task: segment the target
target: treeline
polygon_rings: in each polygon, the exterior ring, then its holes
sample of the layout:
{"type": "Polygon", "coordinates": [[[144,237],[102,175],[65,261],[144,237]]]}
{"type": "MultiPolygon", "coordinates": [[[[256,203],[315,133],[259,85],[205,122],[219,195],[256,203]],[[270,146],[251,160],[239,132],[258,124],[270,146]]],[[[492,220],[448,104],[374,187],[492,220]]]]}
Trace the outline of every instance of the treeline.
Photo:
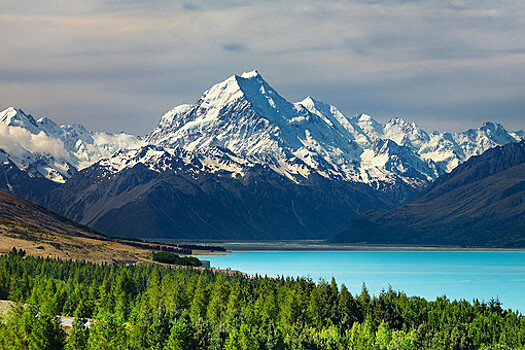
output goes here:
{"type": "Polygon", "coordinates": [[[202,262],[198,258],[189,256],[182,257],[174,253],[170,252],[152,252],[152,260],[158,262],[169,264],[198,267],[202,266],[202,262]]]}
{"type": "Polygon", "coordinates": [[[184,248],[194,250],[202,250],[214,252],[225,252],[227,251],[224,247],[220,246],[209,245],[191,244],[178,244],[176,245],[180,248],[184,248]]]}
{"type": "Polygon", "coordinates": [[[202,250],[214,252],[224,252],[228,251],[224,247],[212,245],[190,244],[176,244],[164,242],[160,242],[140,239],[138,238],[125,238],[116,236],[112,236],[111,240],[123,243],[129,245],[133,245],[139,247],[144,247],[149,250],[151,245],[156,245],[154,249],[157,250],[171,251],[175,252],[178,247],[179,253],[186,254],[192,254],[192,250],[202,250]],[[144,245],[140,244],[143,243],[144,245]]]}
{"type": "Polygon", "coordinates": [[[390,290],[371,297],[365,287],[355,296],[344,286],[338,287],[334,281],[314,283],[311,279],[248,277],[238,274],[217,273],[211,270],[173,269],[155,265],[100,265],[84,262],[62,261],[10,254],[0,257],[0,298],[13,300],[23,305],[15,308],[0,326],[0,349],[9,349],[204,349],[458,349],[523,349],[525,345],[525,318],[514,312],[503,310],[498,301],[483,302],[451,301],[444,297],[431,301],[390,290]],[[76,316],[74,327],[68,337],[58,325],[54,315],[76,316]],[[93,318],[98,321],[88,330],[84,327],[84,318],[93,318]]]}

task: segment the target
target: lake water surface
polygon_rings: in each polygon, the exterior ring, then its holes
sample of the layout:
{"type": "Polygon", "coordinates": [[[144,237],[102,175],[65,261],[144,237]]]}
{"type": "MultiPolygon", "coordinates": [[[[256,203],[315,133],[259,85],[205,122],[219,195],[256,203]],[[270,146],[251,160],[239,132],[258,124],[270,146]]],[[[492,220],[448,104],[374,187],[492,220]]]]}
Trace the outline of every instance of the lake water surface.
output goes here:
{"type": "Polygon", "coordinates": [[[339,284],[344,283],[353,294],[359,293],[364,281],[371,294],[376,295],[391,285],[394,290],[400,290],[409,295],[422,296],[430,300],[446,294],[449,299],[465,299],[471,301],[475,298],[487,301],[491,298],[499,298],[505,308],[516,309],[525,314],[525,252],[449,251],[236,251],[220,256],[207,256],[202,258],[210,261],[213,268],[230,268],[248,273],[275,276],[296,276],[311,277],[315,282],[322,278],[329,281],[333,275],[339,284]]]}

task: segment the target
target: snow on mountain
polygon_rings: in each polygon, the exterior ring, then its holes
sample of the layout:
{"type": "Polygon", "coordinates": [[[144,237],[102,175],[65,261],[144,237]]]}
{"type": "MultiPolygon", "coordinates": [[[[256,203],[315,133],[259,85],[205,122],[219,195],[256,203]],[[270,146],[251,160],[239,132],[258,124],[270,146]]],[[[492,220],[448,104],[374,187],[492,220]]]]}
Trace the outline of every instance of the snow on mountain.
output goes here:
{"type": "Polygon", "coordinates": [[[518,140],[524,140],[525,138],[525,131],[523,130],[518,130],[520,131],[512,132],[509,134],[514,138],[518,140]]]}
{"type": "Polygon", "coordinates": [[[382,138],[384,130],[384,126],[378,122],[369,115],[365,114],[358,114],[350,119],[356,124],[372,139],[382,138]]]}
{"type": "Polygon", "coordinates": [[[10,127],[18,127],[28,131],[33,134],[37,134],[41,131],[39,125],[32,116],[24,113],[21,109],[17,109],[13,107],[10,107],[0,113],[0,122],[10,127]]]}
{"type": "Polygon", "coordinates": [[[370,148],[365,149],[361,157],[362,161],[360,170],[363,182],[374,184],[378,188],[382,187],[381,180],[387,178],[391,183],[402,182],[412,187],[419,187],[423,186],[434,179],[441,174],[440,170],[436,164],[432,161],[427,161],[418,157],[410,147],[398,144],[390,139],[376,139],[372,144],[370,148]]]}
{"type": "Polygon", "coordinates": [[[231,177],[243,176],[246,169],[253,167],[255,164],[249,162],[242,158],[236,156],[230,152],[216,147],[212,147],[206,150],[206,152],[196,153],[187,151],[182,148],[166,148],[154,145],[147,145],[134,149],[124,149],[115,153],[112,157],[101,160],[98,164],[103,167],[111,173],[117,173],[127,168],[131,168],[139,164],[143,164],[150,170],[160,173],[167,171],[186,173],[191,173],[196,176],[201,173],[207,173],[207,174],[220,172],[231,177]]]}
{"type": "Polygon", "coordinates": [[[20,109],[10,107],[0,113],[0,149],[5,150],[9,158],[21,170],[26,172],[33,177],[40,175],[55,182],[62,183],[77,171],[89,166],[101,159],[109,157],[119,149],[138,147],[144,144],[138,137],[123,133],[117,134],[87,131],[81,124],[59,126],[46,116],[37,120],[20,109]]]}
{"type": "MultiPolygon", "coordinates": [[[[205,153],[211,146],[227,150],[250,163],[269,165],[271,169],[294,180],[299,181],[297,176],[308,177],[313,171],[327,178],[336,178],[358,182],[378,180],[393,184],[394,180],[390,170],[383,168],[376,171],[368,168],[377,166],[373,159],[367,158],[367,162],[363,162],[362,157],[365,149],[370,149],[377,136],[370,131],[375,129],[378,135],[383,133],[383,127],[371,118],[363,116],[359,119],[347,117],[335,107],[309,97],[298,103],[292,104],[286,100],[264,80],[258,72],[254,71],[239,76],[235,75],[207,90],[195,104],[177,107],[163,116],[157,128],[147,136],[146,141],[168,148],[182,148],[190,152],[205,153]],[[363,171],[363,163],[367,169],[363,171]]],[[[424,175],[405,172],[401,169],[397,172],[406,174],[406,182],[412,182],[415,187],[421,185],[421,176],[427,180],[435,177],[435,169],[431,166],[417,168],[424,175]]],[[[403,168],[411,167],[410,163],[422,163],[416,155],[412,153],[412,158],[405,156],[399,166],[403,168]]]]}
{"type": "Polygon", "coordinates": [[[399,145],[405,145],[415,150],[419,150],[424,145],[430,141],[430,138],[428,134],[413,122],[408,122],[400,118],[394,118],[384,125],[382,136],[383,139],[389,139],[395,142],[399,145]]]}
{"type": "Polygon", "coordinates": [[[449,172],[457,166],[475,155],[479,155],[491,148],[513,142],[518,142],[524,138],[520,136],[520,132],[513,133],[509,132],[500,124],[491,122],[486,122],[478,129],[471,129],[464,132],[456,133],[441,133],[435,132],[431,134],[428,142],[420,144],[418,148],[418,152],[423,159],[432,160],[438,164],[445,172],[449,172]]]}
{"type": "Polygon", "coordinates": [[[395,117],[385,124],[378,123],[371,116],[364,114],[348,117],[335,107],[310,97],[293,104],[287,101],[263,79],[257,70],[239,75],[235,75],[213,86],[193,105],[184,105],[176,107],[164,115],[155,130],[147,136],[146,141],[168,148],[182,148],[191,152],[201,153],[212,147],[225,149],[252,163],[269,165],[274,170],[293,179],[297,175],[308,177],[311,172],[316,172],[322,176],[369,183],[377,187],[402,181],[414,187],[419,187],[452,169],[473,155],[480,154],[489,148],[522,139],[521,133],[509,133],[500,124],[486,123],[481,128],[460,133],[437,133],[429,134],[414,123],[395,117]],[[390,140],[394,142],[379,142],[390,140]]]}
{"type": "Polygon", "coordinates": [[[58,125],[46,116],[36,120],[30,115],[11,107],[0,113],[0,147],[19,168],[33,175],[39,174],[56,182],[63,182],[73,174],[103,159],[101,163],[113,172],[142,163],[154,171],[174,170],[178,165],[191,166],[200,171],[230,173],[234,176],[242,175],[247,166],[263,165],[297,183],[315,173],[327,178],[335,178],[353,182],[363,182],[378,188],[393,186],[400,183],[415,188],[419,188],[473,156],[483,153],[487,149],[525,138],[525,131],[509,132],[498,123],[485,123],[480,128],[458,133],[427,133],[416,124],[395,117],[383,125],[366,114],[347,116],[334,106],[310,97],[296,103],[289,102],[267,83],[256,70],[238,75],[234,75],[210,88],[194,103],[177,106],[163,115],[157,126],[144,140],[124,133],[117,134],[87,131],[82,125],[58,125]]]}
{"type": "Polygon", "coordinates": [[[340,110],[333,106],[321,101],[316,100],[310,96],[309,96],[302,101],[298,103],[309,110],[312,113],[317,115],[330,126],[332,127],[342,134],[349,140],[357,142],[360,145],[370,145],[371,141],[370,136],[361,128],[359,124],[346,117],[340,110]]]}

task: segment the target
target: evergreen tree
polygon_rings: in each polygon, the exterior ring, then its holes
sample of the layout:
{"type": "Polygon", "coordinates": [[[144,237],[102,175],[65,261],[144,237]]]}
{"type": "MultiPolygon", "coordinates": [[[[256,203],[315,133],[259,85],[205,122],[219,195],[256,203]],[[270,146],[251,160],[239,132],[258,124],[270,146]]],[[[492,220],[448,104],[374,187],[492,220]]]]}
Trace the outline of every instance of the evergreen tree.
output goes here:
{"type": "Polygon", "coordinates": [[[89,331],[85,325],[86,320],[80,317],[76,316],[74,321],[72,330],[65,347],[66,350],[86,350],[88,345],[89,331]]]}
{"type": "Polygon", "coordinates": [[[147,330],[147,344],[153,349],[162,349],[168,338],[171,332],[170,322],[165,310],[162,305],[157,308],[153,314],[153,319],[150,325],[147,330]]]}
{"type": "Polygon", "coordinates": [[[29,350],[59,350],[64,348],[66,334],[55,317],[51,315],[43,313],[39,313],[37,317],[35,317],[33,326],[29,338],[29,350]]]}
{"type": "Polygon", "coordinates": [[[98,320],[90,330],[90,334],[88,344],[88,349],[93,350],[117,350],[126,349],[127,345],[126,333],[123,324],[113,315],[109,313],[101,313],[98,320]]]}
{"type": "Polygon", "coordinates": [[[190,308],[190,315],[192,320],[197,321],[195,320],[205,319],[206,315],[208,300],[208,295],[207,288],[205,282],[205,275],[201,274],[199,277],[196,288],[195,287],[194,296],[190,308]]]}
{"type": "Polygon", "coordinates": [[[431,301],[389,290],[371,298],[365,286],[357,297],[353,297],[344,284],[339,289],[335,281],[314,283],[311,279],[251,277],[241,275],[189,269],[174,269],[150,265],[129,266],[96,264],[29,257],[20,258],[18,253],[0,256],[0,279],[8,284],[0,287],[8,298],[15,298],[23,303],[13,308],[0,324],[0,349],[61,349],[64,345],[64,334],[55,317],[74,310],[75,320],[66,349],[226,349],[455,349],[459,350],[482,349],[522,349],[525,345],[525,316],[502,308],[498,301],[481,302],[451,301],[444,296],[431,301]],[[84,317],[96,318],[94,325],[88,330],[82,326],[84,317]]]}
{"type": "Polygon", "coordinates": [[[191,350],[196,348],[193,345],[191,331],[189,327],[185,318],[181,317],[176,320],[172,327],[166,346],[166,350],[191,350]]]}

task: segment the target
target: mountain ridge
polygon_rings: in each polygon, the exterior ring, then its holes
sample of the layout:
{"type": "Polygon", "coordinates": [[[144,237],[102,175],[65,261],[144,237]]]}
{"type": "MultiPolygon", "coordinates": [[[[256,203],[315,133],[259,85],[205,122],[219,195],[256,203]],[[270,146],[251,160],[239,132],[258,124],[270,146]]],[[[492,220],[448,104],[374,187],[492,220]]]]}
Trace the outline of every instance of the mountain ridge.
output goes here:
{"type": "MultiPolygon", "coordinates": [[[[382,125],[366,114],[360,114],[348,117],[334,106],[308,96],[302,102],[290,103],[277,93],[256,70],[233,76],[207,90],[195,104],[174,107],[162,117],[155,129],[146,136],[144,141],[133,135],[90,132],[81,125],[58,125],[45,116],[37,120],[22,110],[11,107],[0,113],[0,122],[11,128],[19,127],[30,132],[33,136],[42,133],[52,137],[61,156],[50,152],[33,152],[26,147],[25,155],[14,155],[7,151],[9,157],[23,172],[34,163],[40,164],[34,170],[53,182],[63,183],[76,172],[104,158],[108,158],[121,149],[141,147],[146,144],[155,144],[169,148],[181,147],[193,151],[207,147],[219,146],[243,157],[274,165],[274,169],[286,176],[299,173],[306,176],[311,170],[325,172],[325,176],[339,176],[351,181],[392,183],[397,180],[388,179],[392,175],[400,175],[400,169],[383,169],[384,159],[373,159],[379,156],[374,148],[375,140],[393,140],[399,146],[406,146],[413,151],[412,163],[419,164],[418,171],[426,175],[428,183],[472,156],[492,147],[519,140],[525,135],[524,131],[508,132],[498,123],[485,123],[478,129],[470,129],[461,133],[427,133],[415,124],[396,117],[382,125]],[[234,111],[220,111],[238,100],[246,100],[239,108],[254,107],[259,117],[254,124],[246,123],[235,128],[230,124],[213,124],[213,119],[218,115],[240,115],[234,111]],[[232,136],[203,129],[208,122],[218,130],[222,126],[230,126],[239,133],[232,136]],[[199,130],[191,130],[195,123],[199,124],[199,130]],[[326,169],[314,169],[321,163],[326,169]],[[421,160],[428,162],[423,170],[421,160]],[[202,138],[194,136],[200,133],[202,138]]],[[[419,183],[420,176],[413,178],[400,176],[408,184],[419,189],[427,183],[419,183]]],[[[404,164],[409,167],[414,164],[404,164]]]]}
{"type": "Polygon", "coordinates": [[[42,204],[76,220],[108,233],[120,236],[159,238],[197,238],[278,239],[284,236],[296,238],[307,237],[327,237],[344,227],[342,219],[360,207],[367,209],[392,206],[391,202],[380,198],[369,186],[328,179],[316,174],[300,182],[295,182],[273,171],[270,167],[252,163],[240,164],[232,160],[231,155],[217,148],[207,158],[179,149],[175,152],[167,152],[162,149],[151,145],[122,156],[131,161],[130,166],[118,171],[112,170],[113,164],[102,161],[87,169],[82,170],[65,184],[45,197],[42,204]],[[217,162],[230,163],[230,171],[214,167],[217,162]],[[143,157],[154,160],[150,162],[139,161],[143,157]]]}
{"type": "Polygon", "coordinates": [[[93,133],[80,126],[59,126],[47,118],[35,119],[16,109],[5,111],[0,128],[12,138],[22,131],[29,141],[24,146],[5,152],[7,173],[25,184],[33,183],[28,178],[48,181],[48,190],[39,192],[7,181],[5,186],[80,222],[112,234],[125,235],[153,235],[146,229],[156,227],[155,234],[165,237],[196,235],[202,238],[227,237],[227,227],[235,228],[231,235],[237,237],[265,238],[300,237],[301,230],[314,239],[316,229],[324,237],[342,230],[350,218],[363,211],[398,206],[411,200],[430,183],[471,157],[496,146],[521,139],[522,132],[509,132],[498,123],[485,123],[478,129],[471,129],[461,133],[428,133],[415,124],[396,117],[382,125],[366,114],[347,116],[334,106],[309,96],[300,102],[289,102],[267,83],[258,72],[252,71],[230,77],[210,87],[195,103],[174,107],[162,116],[157,126],[143,139],[124,134],[93,133]],[[282,200],[280,214],[267,206],[282,200]],[[130,219],[138,213],[149,213],[143,221],[130,219]],[[28,130],[20,128],[25,116],[28,130]],[[271,226],[279,227],[281,235],[275,233],[271,226]],[[256,189],[265,195],[257,199],[256,189]],[[11,123],[16,115],[22,122],[11,123]],[[320,206],[333,209],[336,216],[320,206]],[[162,198],[162,193],[176,204],[162,198]],[[126,222],[112,219],[126,217],[126,222]],[[163,227],[162,220],[170,224],[163,227]],[[214,211],[223,213],[221,218],[214,211]]]}
{"type": "MultiPolygon", "coordinates": [[[[147,145],[131,150],[121,150],[72,176],[68,182],[45,196],[41,203],[78,221],[114,235],[130,235],[135,237],[271,239],[294,238],[325,238],[342,230],[349,219],[363,211],[381,208],[391,208],[411,200],[425,186],[444,172],[433,160],[421,156],[420,151],[431,146],[432,137],[415,125],[398,118],[384,125],[363,114],[349,118],[335,107],[310,97],[299,103],[288,102],[255,71],[239,75],[234,75],[205,91],[195,104],[175,107],[162,117],[158,125],[145,139],[147,145]]],[[[480,130],[452,138],[463,156],[480,150],[461,148],[477,137],[485,141],[479,148],[498,143],[486,131],[480,130]]]]}
{"type": "Polygon", "coordinates": [[[344,242],[382,244],[429,244],[498,247],[525,247],[525,241],[525,149],[525,140],[518,143],[512,143],[490,149],[478,156],[474,156],[451,172],[440,177],[420,194],[415,200],[403,206],[389,210],[381,210],[364,213],[353,219],[344,231],[332,238],[331,242],[344,242]]]}

